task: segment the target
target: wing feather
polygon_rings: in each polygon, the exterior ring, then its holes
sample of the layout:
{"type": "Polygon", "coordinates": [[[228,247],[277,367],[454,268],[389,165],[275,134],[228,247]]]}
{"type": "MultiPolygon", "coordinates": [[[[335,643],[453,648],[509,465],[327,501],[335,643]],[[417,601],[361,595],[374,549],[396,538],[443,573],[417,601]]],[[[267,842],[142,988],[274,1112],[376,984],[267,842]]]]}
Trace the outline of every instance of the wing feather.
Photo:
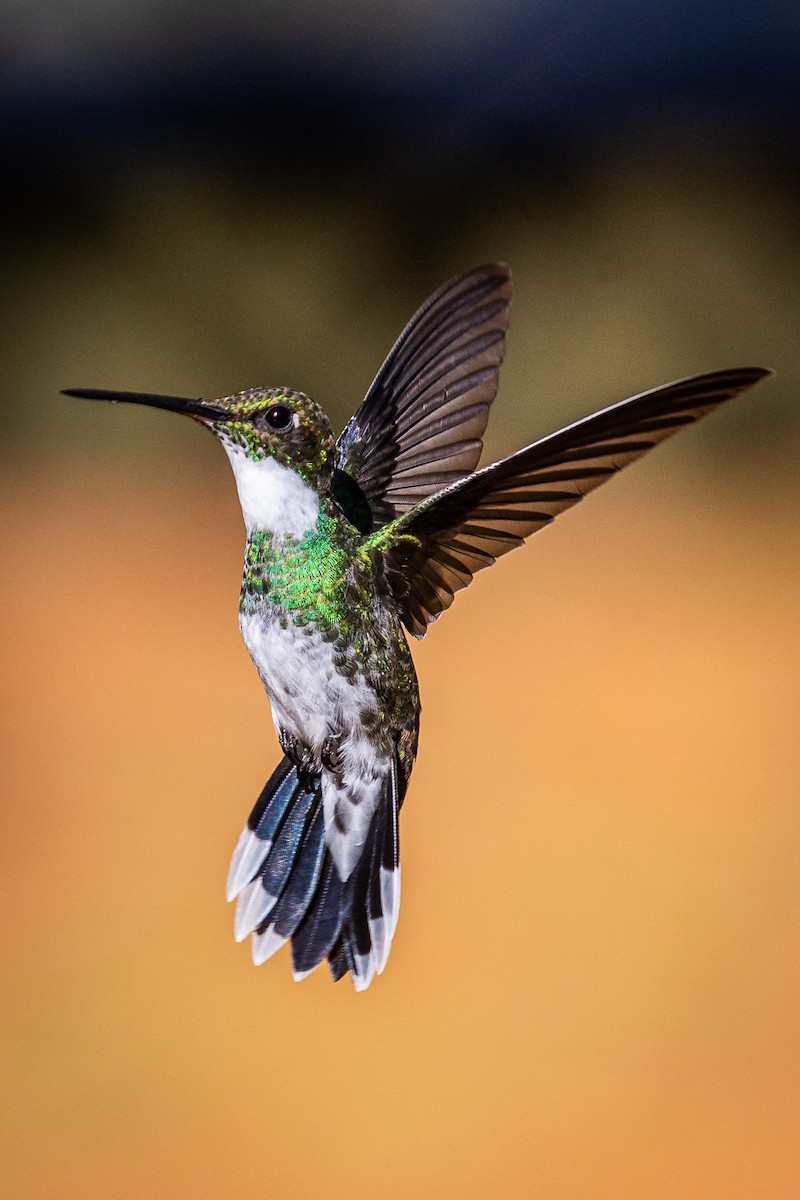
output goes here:
{"type": "Polygon", "coordinates": [[[480,457],[489,410],[497,390],[499,368],[503,358],[512,288],[508,267],[493,262],[450,280],[421,307],[401,334],[375,378],[360,408],[348,423],[337,444],[337,469],[349,475],[370,503],[373,530],[415,506],[421,500],[473,472],[480,457]]]}
{"type": "Polygon", "coordinates": [[[452,603],[455,592],[468,585],[474,574],[511,550],[630,463],[685,426],[691,424],[772,373],[760,368],[742,368],[687,378],[638,395],[585,418],[424,499],[367,540],[367,545],[384,553],[388,579],[405,581],[395,592],[405,626],[418,637],[452,603]]]}

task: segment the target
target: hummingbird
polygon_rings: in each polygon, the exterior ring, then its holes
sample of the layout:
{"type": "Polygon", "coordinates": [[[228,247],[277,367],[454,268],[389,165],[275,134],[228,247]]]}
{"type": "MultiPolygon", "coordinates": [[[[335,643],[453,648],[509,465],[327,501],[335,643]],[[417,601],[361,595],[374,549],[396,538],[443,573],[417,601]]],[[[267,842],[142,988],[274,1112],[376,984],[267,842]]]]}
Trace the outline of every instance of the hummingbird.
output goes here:
{"type": "Polygon", "coordinates": [[[406,633],[420,639],[472,578],[647,451],[772,373],[762,368],[730,369],[683,379],[613,404],[481,469],[477,469],[505,348],[513,283],[507,265],[492,262],[451,279],[423,304],[404,329],[337,441],[323,409],[309,396],[287,387],[256,387],[214,400],[97,389],[67,389],[67,396],[153,406],[189,416],[217,436],[232,466],[247,533],[239,609],[240,631],[267,694],[283,757],[264,787],[235,848],[228,877],[227,898],[236,900],[236,940],[252,936],[252,958],[258,966],[290,942],[293,974],[300,980],[327,959],[334,981],[349,973],[357,991],[364,990],[385,967],[397,924],[400,901],[399,816],[416,756],[420,715],[419,691],[406,633]]]}

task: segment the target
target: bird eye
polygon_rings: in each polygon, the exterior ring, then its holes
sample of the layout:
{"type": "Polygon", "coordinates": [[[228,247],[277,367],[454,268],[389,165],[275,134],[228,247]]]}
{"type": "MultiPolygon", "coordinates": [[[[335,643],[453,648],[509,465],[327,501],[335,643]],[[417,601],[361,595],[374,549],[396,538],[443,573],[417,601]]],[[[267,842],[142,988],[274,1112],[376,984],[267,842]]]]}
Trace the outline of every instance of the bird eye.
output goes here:
{"type": "Polygon", "coordinates": [[[277,404],[267,408],[265,415],[265,422],[270,429],[276,432],[284,432],[290,428],[293,418],[293,412],[287,405],[277,404]]]}

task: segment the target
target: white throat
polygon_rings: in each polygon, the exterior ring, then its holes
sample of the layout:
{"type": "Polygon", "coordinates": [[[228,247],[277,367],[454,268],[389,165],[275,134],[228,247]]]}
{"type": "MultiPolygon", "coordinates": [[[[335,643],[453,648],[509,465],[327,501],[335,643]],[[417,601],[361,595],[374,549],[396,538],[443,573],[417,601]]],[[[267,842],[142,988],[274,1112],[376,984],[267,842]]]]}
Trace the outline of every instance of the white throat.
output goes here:
{"type": "Polygon", "coordinates": [[[299,538],[315,527],[320,511],[319,496],[294,470],[281,464],[269,456],[259,460],[250,459],[242,449],[224,444],[234,472],[243,516],[248,533],[262,531],[280,535],[291,535],[299,538]]]}

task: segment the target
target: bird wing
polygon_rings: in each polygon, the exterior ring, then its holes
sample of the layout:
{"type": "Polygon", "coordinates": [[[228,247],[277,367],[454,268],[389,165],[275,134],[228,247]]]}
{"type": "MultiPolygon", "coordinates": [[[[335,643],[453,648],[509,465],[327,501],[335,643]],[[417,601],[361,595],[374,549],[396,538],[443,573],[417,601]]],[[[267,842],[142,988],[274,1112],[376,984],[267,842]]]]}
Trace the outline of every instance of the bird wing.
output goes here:
{"type": "Polygon", "coordinates": [[[348,510],[362,493],[370,507],[366,531],[377,528],[417,505],[421,500],[473,471],[479,460],[489,409],[497,390],[499,368],[503,358],[512,287],[508,266],[493,262],[450,280],[419,309],[395,343],[361,404],[337,442],[337,474],[333,488],[348,510]]]}
{"type": "Polygon", "coordinates": [[[743,368],[692,377],[645,392],[587,417],[454,484],[428,498],[367,538],[364,548],[383,555],[387,578],[406,628],[417,637],[423,636],[429,623],[451,605],[455,592],[468,585],[475,573],[488,566],[633,461],[689,423],[696,421],[772,372],[759,368],[743,368]]]}

